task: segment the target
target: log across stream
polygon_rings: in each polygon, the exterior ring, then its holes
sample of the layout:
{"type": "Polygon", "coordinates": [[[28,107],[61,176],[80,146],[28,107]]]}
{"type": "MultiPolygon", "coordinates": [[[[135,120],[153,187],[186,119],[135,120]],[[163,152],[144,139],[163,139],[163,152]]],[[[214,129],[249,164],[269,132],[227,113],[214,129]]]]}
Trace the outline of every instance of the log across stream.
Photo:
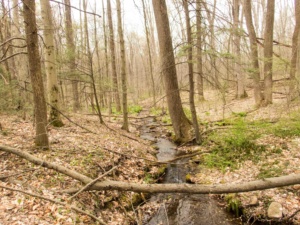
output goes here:
{"type": "MultiPolygon", "coordinates": [[[[168,225],[232,225],[243,224],[240,218],[236,218],[231,214],[227,212],[225,208],[218,205],[218,201],[212,196],[203,194],[155,194],[150,198],[150,202],[155,200],[160,206],[155,215],[150,218],[143,218],[143,224],[150,225],[159,225],[157,224],[168,225]]],[[[146,119],[144,119],[144,125],[140,128],[142,138],[154,142],[158,149],[157,157],[159,161],[167,161],[179,156],[175,144],[165,138],[155,138],[159,136],[159,132],[152,128],[157,126],[152,117],[146,119]]],[[[163,183],[181,183],[185,182],[185,177],[191,168],[189,168],[186,162],[190,159],[178,159],[175,165],[168,165],[166,173],[163,180],[163,183]]]]}

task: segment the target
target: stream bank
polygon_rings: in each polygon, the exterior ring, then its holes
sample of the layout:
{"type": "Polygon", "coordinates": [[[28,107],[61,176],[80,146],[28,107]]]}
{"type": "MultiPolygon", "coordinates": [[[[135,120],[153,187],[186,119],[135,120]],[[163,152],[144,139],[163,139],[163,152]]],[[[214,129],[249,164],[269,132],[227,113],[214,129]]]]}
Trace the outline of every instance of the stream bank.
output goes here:
{"type": "MultiPolygon", "coordinates": [[[[156,225],[160,224],[173,225],[188,225],[186,224],[195,225],[235,225],[242,224],[241,219],[235,217],[219,204],[214,195],[192,194],[156,194],[152,196],[147,204],[156,203],[160,205],[156,213],[150,216],[143,216],[143,224],[148,225],[156,225]]],[[[159,124],[152,118],[145,118],[140,129],[141,137],[142,138],[153,142],[158,150],[157,159],[160,161],[164,161],[171,160],[181,155],[176,149],[177,146],[165,137],[159,137],[161,136],[160,132],[155,129],[159,124]]],[[[191,168],[188,164],[189,159],[180,159],[172,164],[167,166],[166,172],[161,183],[184,183],[186,179],[186,175],[190,172],[191,168]]]]}

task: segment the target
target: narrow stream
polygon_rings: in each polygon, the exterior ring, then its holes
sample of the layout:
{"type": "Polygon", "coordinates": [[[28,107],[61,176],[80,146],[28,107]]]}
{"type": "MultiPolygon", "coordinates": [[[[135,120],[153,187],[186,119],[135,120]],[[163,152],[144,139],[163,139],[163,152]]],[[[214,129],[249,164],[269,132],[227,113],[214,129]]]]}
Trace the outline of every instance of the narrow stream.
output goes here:
{"type": "MultiPolygon", "coordinates": [[[[243,224],[241,220],[228,213],[225,209],[219,206],[217,200],[210,195],[196,194],[173,194],[155,194],[150,198],[150,202],[155,201],[160,204],[160,207],[156,213],[152,218],[144,218],[143,224],[148,225],[222,225],[232,225],[243,224]]],[[[157,157],[159,161],[164,161],[173,159],[179,156],[176,150],[176,145],[165,138],[156,138],[155,136],[160,134],[154,129],[149,129],[157,125],[151,117],[144,120],[144,124],[141,129],[141,137],[146,140],[155,141],[159,151],[157,157]]],[[[177,164],[170,165],[167,167],[167,171],[163,179],[163,183],[181,183],[185,182],[185,177],[189,170],[187,163],[188,159],[181,159],[174,162],[177,164]]]]}

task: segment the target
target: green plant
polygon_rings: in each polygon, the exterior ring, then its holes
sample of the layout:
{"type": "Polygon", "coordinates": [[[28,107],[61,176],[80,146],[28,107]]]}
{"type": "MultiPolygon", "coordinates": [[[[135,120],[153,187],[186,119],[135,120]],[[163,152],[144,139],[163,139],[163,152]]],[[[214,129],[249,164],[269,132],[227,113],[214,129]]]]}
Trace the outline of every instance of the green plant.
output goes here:
{"type": "Polygon", "coordinates": [[[283,170],[284,170],[283,166],[279,165],[279,162],[274,162],[274,164],[272,165],[266,163],[261,167],[260,172],[257,176],[257,178],[261,179],[273,177],[277,177],[283,175],[283,170]]]}
{"type": "Polygon", "coordinates": [[[227,203],[227,207],[228,211],[235,213],[235,214],[238,218],[242,213],[241,207],[241,203],[237,196],[235,195],[237,194],[229,194],[225,196],[225,199],[227,203]]]}
{"type": "Polygon", "coordinates": [[[209,138],[209,139],[218,144],[212,149],[212,153],[204,156],[204,162],[208,167],[213,168],[212,167],[220,169],[224,172],[226,168],[236,169],[240,165],[238,164],[246,160],[252,160],[255,162],[259,161],[259,156],[266,150],[265,146],[256,144],[255,140],[260,136],[247,129],[247,125],[245,121],[241,118],[237,119],[239,120],[233,121],[233,125],[232,129],[228,130],[228,129],[222,132],[218,131],[214,132],[209,138]]]}
{"type": "Polygon", "coordinates": [[[138,105],[129,105],[128,108],[128,112],[131,113],[136,113],[136,114],[142,111],[143,107],[142,109],[142,106],[138,105]]]}

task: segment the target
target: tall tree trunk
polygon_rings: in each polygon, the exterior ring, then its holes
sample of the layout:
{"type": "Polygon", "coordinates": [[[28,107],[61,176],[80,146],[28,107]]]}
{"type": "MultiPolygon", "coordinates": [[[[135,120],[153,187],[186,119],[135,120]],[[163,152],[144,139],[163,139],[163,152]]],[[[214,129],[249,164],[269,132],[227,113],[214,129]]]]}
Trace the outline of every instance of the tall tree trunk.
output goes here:
{"type": "Polygon", "coordinates": [[[118,31],[120,43],[120,47],[121,65],[121,73],[122,91],[122,95],[123,115],[123,122],[122,129],[129,131],[128,118],[127,99],[127,85],[126,66],[126,59],[125,48],[123,31],[122,26],[121,7],[121,5],[120,0],[118,0],[116,1],[117,5],[117,9],[118,25],[118,31]]]}
{"type": "Polygon", "coordinates": [[[151,52],[149,33],[149,29],[147,23],[147,18],[146,11],[145,0],[142,0],[143,9],[144,23],[145,30],[146,34],[147,48],[149,60],[149,64],[150,74],[152,90],[153,100],[153,104],[155,108],[156,106],[156,96],[155,85],[153,71],[152,55],[151,52]]]}
{"type": "Polygon", "coordinates": [[[35,124],[36,135],[35,140],[36,145],[44,148],[48,148],[49,146],[47,132],[46,128],[47,124],[47,112],[46,103],[44,95],[44,88],[42,75],[41,70],[41,65],[39,51],[38,39],[38,35],[36,23],[35,10],[35,1],[29,0],[22,0],[23,4],[23,11],[25,27],[28,56],[29,65],[31,81],[33,92],[34,102],[35,124]]]}
{"type": "Polygon", "coordinates": [[[92,89],[91,97],[91,103],[93,107],[93,96],[95,99],[97,112],[100,124],[104,124],[98,99],[97,91],[95,82],[93,64],[93,59],[90,47],[90,43],[89,36],[87,21],[87,12],[86,14],[87,8],[87,4],[86,0],[83,0],[84,16],[84,31],[85,35],[86,51],[85,51],[88,57],[88,63],[90,68],[91,86],[90,88],[92,89]]]}
{"type": "Polygon", "coordinates": [[[184,113],[181,101],[178,85],[177,77],[176,72],[175,61],[170,30],[166,4],[165,0],[156,0],[152,1],[155,17],[157,29],[160,51],[160,56],[162,72],[166,91],[167,102],[170,115],[172,122],[173,127],[175,134],[176,141],[180,142],[184,142],[191,139],[190,129],[191,131],[191,125],[189,121],[184,113]]]}
{"type": "MultiPolygon", "coordinates": [[[[107,48],[108,50],[107,38],[106,23],[105,18],[104,1],[102,0],[102,4],[103,18],[103,24],[104,42],[105,60],[105,72],[106,78],[108,83],[111,84],[111,78],[109,76],[109,68],[108,53],[107,48]]],[[[110,116],[112,112],[111,99],[111,85],[108,85],[107,95],[108,101],[108,112],[110,116]]]]}
{"type": "Polygon", "coordinates": [[[189,94],[189,98],[190,108],[192,116],[192,121],[196,139],[196,143],[199,144],[201,143],[201,138],[200,134],[198,121],[197,116],[194,99],[194,74],[193,67],[193,50],[192,46],[193,46],[191,30],[190,19],[188,5],[188,0],[183,0],[183,5],[185,13],[186,20],[187,40],[189,47],[187,50],[188,52],[188,66],[189,86],[190,87],[189,94]]]}
{"type": "Polygon", "coordinates": [[[119,94],[118,89],[118,79],[116,69],[116,58],[115,53],[114,34],[112,19],[112,16],[110,0],[107,0],[107,13],[108,17],[109,33],[110,54],[111,54],[111,62],[113,85],[112,90],[113,88],[114,99],[116,103],[116,109],[119,113],[121,111],[121,107],[119,94]]]}
{"type": "Polygon", "coordinates": [[[272,103],[272,87],[273,83],[272,79],[273,55],[273,34],[274,20],[275,0],[268,0],[267,5],[266,25],[265,29],[264,38],[264,86],[264,106],[265,106],[272,103]]]}
{"type": "MultiPolygon", "coordinates": [[[[28,71],[28,61],[27,56],[23,55],[19,55],[15,56],[16,65],[19,65],[15,68],[16,70],[18,83],[20,87],[19,91],[18,109],[23,111],[23,119],[27,118],[26,117],[26,113],[25,106],[27,99],[26,101],[26,97],[25,82],[27,81],[28,71]]],[[[22,36],[20,30],[21,26],[20,22],[19,13],[18,0],[13,0],[13,25],[14,23],[13,30],[13,36],[17,37],[21,37],[22,36]]],[[[22,46],[24,42],[20,40],[16,40],[16,45],[21,46],[22,46]]],[[[16,49],[14,53],[20,52],[20,50],[16,49]]]]}
{"type": "Polygon", "coordinates": [[[196,18],[197,36],[197,40],[196,44],[197,52],[197,85],[198,95],[199,101],[204,101],[204,93],[203,74],[203,70],[202,51],[202,24],[201,5],[201,0],[196,0],[196,18]]]}
{"type": "Polygon", "coordinates": [[[239,17],[240,13],[240,0],[233,0],[233,6],[232,10],[233,14],[233,46],[235,57],[234,66],[234,70],[235,76],[237,80],[237,92],[236,96],[238,99],[247,97],[247,94],[245,88],[245,77],[244,73],[241,69],[241,53],[240,49],[241,37],[241,33],[239,17]]]}
{"type": "Polygon", "coordinates": [[[50,5],[49,0],[40,0],[41,8],[41,12],[43,24],[44,40],[45,52],[44,50],[45,66],[47,78],[47,84],[48,100],[50,104],[50,108],[49,121],[53,126],[59,127],[64,126],[59,112],[60,107],[59,90],[57,77],[56,60],[55,50],[54,43],[54,37],[52,17],[52,13],[50,5]]]}
{"type": "Polygon", "coordinates": [[[252,76],[254,84],[254,97],[256,106],[258,107],[261,105],[263,98],[262,91],[260,83],[260,73],[258,57],[258,49],[256,37],[256,33],[253,24],[252,17],[251,0],[244,0],[244,4],[243,6],[244,10],[244,14],[248,31],[249,35],[250,43],[252,67],[252,76]]]}
{"type": "Polygon", "coordinates": [[[296,23],[294,29],[292,40],[292,54],[290,66],[290,76],[289,95],[289,101],[293,100],[296,97],[299,85],[298,82],[299,82],[298,77],[296,79],[296,71],[297,57],[299,58],[298,52],[299,48],[298,42],[300,29],[300,0],[295,0],[295,17],[296,23]]]}
{"type": "Polygon", "coordinates": [[[78,88],[78,82],[76,79],[76,71],[75,50],[74,37],[73,30],[71,13],[70,0],[64,0],[65,6],[65,20],[66,40],[68,57],[69,67],[71,75],[74,80],[72,80],[73,103],[73,111],[76,112],[80,109],[79,95],[78,88]]]}

